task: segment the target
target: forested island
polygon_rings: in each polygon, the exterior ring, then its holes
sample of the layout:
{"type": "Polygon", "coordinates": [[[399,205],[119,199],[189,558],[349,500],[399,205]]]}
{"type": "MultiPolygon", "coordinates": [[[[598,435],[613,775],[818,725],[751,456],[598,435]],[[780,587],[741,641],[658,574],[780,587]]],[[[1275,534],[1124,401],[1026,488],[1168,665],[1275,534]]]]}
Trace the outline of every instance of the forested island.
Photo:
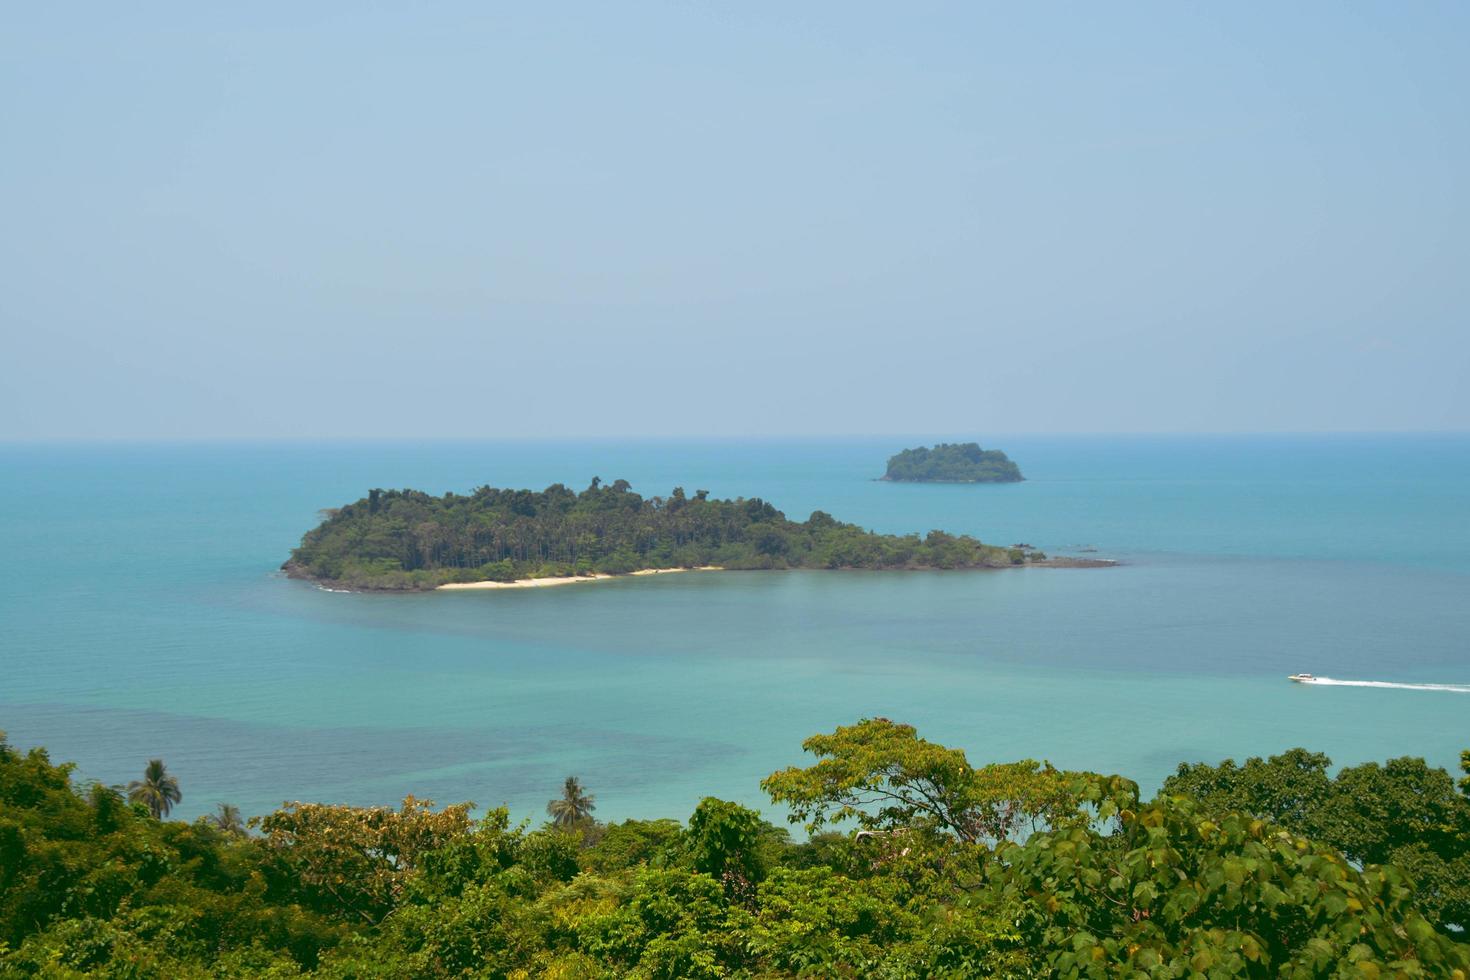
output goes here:
{"type": "Polygon", "coordinates": [[[981,569],[1033,564],[1107,564],[1051,559],[1028,547],[998,547],[969,536],[933,531],[924,536],[876,534],[817,510],[804,522],[793,521],[761,498],[723,500],[675,488],[669,496],[644,498],[622,479],[607,485],[595,478],[580,494],[558,483],[541,492],[480,487],[467,495],[448,493],[440,497],[413,490],[371,490],[366,498],[325,513],[325,521],[306,534],[283,567],[290,575],[341,588],[375,590],[421,590],[459,583],[502,582],[625,574],[655,569],[981,569]]]}
{"type": "Polygon", "coordinates": [[[1002,450],[983,450],[976,442],[966,443],[942,443],[931,448],[919,447],[905,450],[891,457],[882,480],[892,482],[994,483],[1019,482],[1025,480],[1019,468],[1002,450]]]}
{"type": "Polygon", "coordinates": [[[676,980],[837,977],[913,980],[931,977],[1465,977],[1470,974],[1470,783],[1413,757],[1354,766],[1332,773],[1328,757],[1300,750],[1244,763],[1182,765],[1151,801],[1129,779],[1024,761],[972,765],[963,751],[920,738],[913,727],[874,717],[806,740],[812,764],[774,771],[760,784],[773,803],[807,832],[801,840],[741,804],[706,796],[687,819],[596,820],[596,796],[576,778],[545,772],[547,821],[535,828],[500,807],[474,818],[468,802],[443,807],[409,796],[398,809],[297,802],[249,819],[227,803],[192,823],[167,818],[189,789],[155,759],[125,788],[74,781],[72,767],[0,742],[0,977],[219,978],[634,978],[676,980]]]}

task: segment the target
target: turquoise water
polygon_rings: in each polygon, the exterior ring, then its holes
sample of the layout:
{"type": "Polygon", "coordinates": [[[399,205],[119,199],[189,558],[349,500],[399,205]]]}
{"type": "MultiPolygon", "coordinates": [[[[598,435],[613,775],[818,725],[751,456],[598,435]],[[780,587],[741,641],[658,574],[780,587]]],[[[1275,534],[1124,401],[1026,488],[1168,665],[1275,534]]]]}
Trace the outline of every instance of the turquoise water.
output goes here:
{"type": "Polygon", "coordinates": [[[1046,757],[1058,765],[1124,772],[1152,788],[1181,760],[1219,760],[1307,745],[1345,764],[1412,753],[1451,768],[1470,741],[1470,693],[1288,684],[1288,672],[1401,683],[1470,684],[1470,436],[1311,438],[1015,438],[1000,440],[1030,478],[1009,486],[896,486],[872,481],[903,440],[757,443],[715,442],[0,447],[0,725],[17,745],[44,744],[88,778],[124,782],[159,755],[182,780],[185,818],[228,800],[259,814],[289,798],[385,804],[409,792],[446,802],[468,799],[534,817],[572,772],[597,793],[599,817],[684,816],[708,793],[771,809],[757,787],[765,773],[800,760],[803,737],[871,714],[909,721],[929,737],[966,748],[973,761],[1046,757]],[[275,572],[318,509],[355,499],[372,486],[464,491],[478,484],[583,487],[591,476],[628,479],[646,495],[683,487],[766,498],[799,519],[815,508],[884,531],[949,529],[1060,552],[1088,548],[1126,563],[1113,569],[929,573],[805,572],[687,574],[539,590],[397,596],[326,593],[275,572]]]}

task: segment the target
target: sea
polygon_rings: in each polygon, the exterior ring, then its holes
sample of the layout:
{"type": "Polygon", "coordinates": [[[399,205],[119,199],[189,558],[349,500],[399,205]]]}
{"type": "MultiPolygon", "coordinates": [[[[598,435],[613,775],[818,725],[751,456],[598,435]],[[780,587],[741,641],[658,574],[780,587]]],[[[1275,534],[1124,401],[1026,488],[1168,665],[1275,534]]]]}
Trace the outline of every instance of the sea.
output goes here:
{"type": "Polygon", "coordinates": [[[1238,760],[1303,745],[1345,765],[1414,754],[1453,771],[1470,740],[1470,435],[1336,435],[1332,436],[996,437],[982,442],[1007,450],[1029,479],[1012,485],[907,485],[878,482],[888,456],[915,439],[0,445],[0,724],[14,747],[45,746],[53,760],[74,762],[77,782],[127,783],[160,757],[183,787],[175,816],[190,820],[225,801],[258,815],[292,800],[392,806],[407,795],[509,810],[536,823],[568,774],[582,779],[603,819],[686,817],[706,795],[737,801],[783,820],[758,785],[769,772],[805,761],[803,739],[872,716],[914,724],[923,737],[966,750],[972,764],[1023,759],[1130,776],[1152,793],[1180,762],[1238,760]],[[1067,554],[1117,559],[1117,567],[928,572],[818,571],[712,572],[630,578],[544,589],[412,594],[335,593],[283,577],[278,568],[320,513],[381,487],[466,492],[479,485],[584,488],[594,476],[659,496],[675,488],[766,499],[797,520],[817,509],[882,532],[945,530],[1067,554]],[[1297,671],[1319,676],[1317,685],[1288,682],[1297,671]]]}

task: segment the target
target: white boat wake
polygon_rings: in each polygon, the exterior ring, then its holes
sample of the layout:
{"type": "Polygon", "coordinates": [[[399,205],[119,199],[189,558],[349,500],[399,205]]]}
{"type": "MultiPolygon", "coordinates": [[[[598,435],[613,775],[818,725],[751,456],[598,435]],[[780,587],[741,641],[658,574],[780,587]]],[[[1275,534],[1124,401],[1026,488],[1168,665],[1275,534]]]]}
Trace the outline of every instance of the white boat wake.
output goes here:
{"type": "Polygon", "coordinates": [[[1343,680],[1326,677],[1315,677],[1309,680],[1300,681],[1300,683],[1314,685],[1363,687],[1408,690],[1439,691],[1457,693],[1470,693],[1470,685],[1462,684],[1422,684],[1359,680],[1343,680]]]}

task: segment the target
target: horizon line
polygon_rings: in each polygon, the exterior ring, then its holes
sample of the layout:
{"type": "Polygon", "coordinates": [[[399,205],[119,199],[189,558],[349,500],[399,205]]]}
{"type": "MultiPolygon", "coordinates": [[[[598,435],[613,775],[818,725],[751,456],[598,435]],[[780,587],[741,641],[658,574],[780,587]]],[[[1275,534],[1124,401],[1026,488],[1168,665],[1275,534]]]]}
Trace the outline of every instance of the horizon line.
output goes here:
{"type": "Polygon", "coordinates": [[[639,442],[684,442],[693,440],[723,442],[783,442],[903,440],[937,441],[1052,438],[1320,438],[1381,437],[1443,437],[1470,436],[1470,429],[1426,429],[1254,430],[998,431],[981,436],[972,433],[828,433],[816,432],[781,434],[758,433],[744,434],[715,433],[635,434],[458,435],[299,435],[137,436],[0,436],[0,447],[79,446],[151,446],[248,445],[391,444],[639,442]]]}

